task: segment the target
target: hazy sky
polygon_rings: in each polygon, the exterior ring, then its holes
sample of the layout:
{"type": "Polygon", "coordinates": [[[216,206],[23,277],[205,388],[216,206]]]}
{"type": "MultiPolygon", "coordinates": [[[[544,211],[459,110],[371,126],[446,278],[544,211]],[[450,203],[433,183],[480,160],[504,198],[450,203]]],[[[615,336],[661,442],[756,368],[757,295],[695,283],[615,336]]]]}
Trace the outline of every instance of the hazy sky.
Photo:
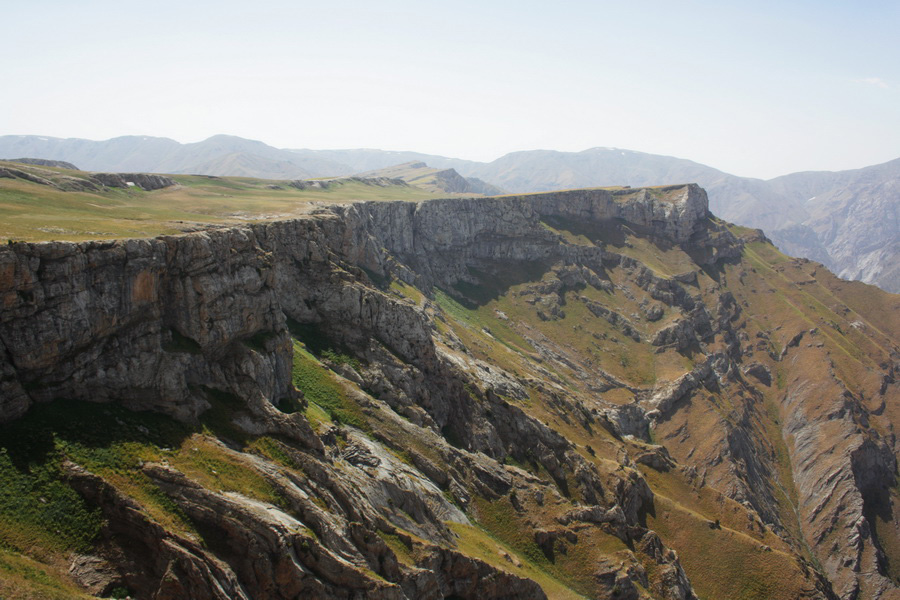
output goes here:
{"type": "Polygon", "coordinates": [[[488,161],[510,151],[541,148],[573,151],[603,145],[688,158],[743,176],[769,177],[800,170],[853,168],[900,158],[900,2],[859,0],[728,1],[653,0],[517,1],[354,1],[162,2],[38,0],[4,5],[0,33],[0,133],[100,139],[136,134],[170,137],[182,142],[194,142],[222,132],[289,148],[375,148],[418,151],[488,161]]]}

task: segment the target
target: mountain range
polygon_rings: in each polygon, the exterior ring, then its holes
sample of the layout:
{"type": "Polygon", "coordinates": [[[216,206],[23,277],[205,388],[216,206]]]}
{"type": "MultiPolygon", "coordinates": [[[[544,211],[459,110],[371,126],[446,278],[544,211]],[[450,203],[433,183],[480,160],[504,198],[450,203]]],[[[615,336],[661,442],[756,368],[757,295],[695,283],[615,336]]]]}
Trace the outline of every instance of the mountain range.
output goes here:
{"type": "Polygon", "coordinates": [[[841,276],[874,284],[894,293],[900,292],[900,225],[897,206],[900,195],[900,159],[860,169],[837,172],[802,172],[767,180],[739,177],[690,160],[613,148],[593,148],[578,153],[541,150],[514,152],[487,163],[419,153],[361,149],[339,150],[278,149],[260,142],[219,134],[201,142],[182,144],[170,139],[145,136],[126,136],[104,141],[28,136],[0,136],[0,158],[31,157],[66,161],[91,171],[139,171],[244,176],[280,179],[327,177],[376,172],[408,163],[426,163],[416,168],[443,172],[443,176],[429,183],[430,189],[453,193],[494,194],[502,190],[515,193],[617,185],[646,186],[696,182],[707,189],[713,214],[741,225],[763,229],[776,245],[789,254],[819,261],[841,276]]]}

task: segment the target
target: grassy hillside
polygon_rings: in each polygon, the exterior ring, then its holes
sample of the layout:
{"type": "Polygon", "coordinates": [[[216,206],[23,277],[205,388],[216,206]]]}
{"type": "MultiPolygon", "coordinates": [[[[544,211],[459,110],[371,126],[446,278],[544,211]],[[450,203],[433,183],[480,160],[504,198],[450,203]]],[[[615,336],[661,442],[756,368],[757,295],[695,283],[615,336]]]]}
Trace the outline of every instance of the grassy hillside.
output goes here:
{"type": "Polygon", "coordinates": [[[425,162],[413,161],[359,174],[360,177],[385,177],[403,180],[410,185],[431,192],[441,194],[482,195],[498,195],[504,193],[501,189],[477,179],[469,179],[462,176],[454,169],[440,169],[429,167],[425,162]]]}
{"type": "MultiPolygon", "coordinates": [[[[78,240],[152,236],[190,231],[209,225],[230,225],[254,221],[292,218],[315,209],[317,204],[370,200],[419,200],[438,196],[433,193],[414,187],[370,183],[360,180],[330,180],[320,189],[311,188],[303,190],[290,186],[290,182],[247,178],[186,175],[173,175],[176,186],[147,192],[138,187],[101,189],[97,191],[64,191],[58,187],[12,177],[0,177],[0,240],[42,241],[47,240],[78,240]]],[[[90,173],[48,167],[38,167],[0,161],[0,166],[26,172],[48,181],[76,188],[78,181],[89,179],[90,173]]]]}

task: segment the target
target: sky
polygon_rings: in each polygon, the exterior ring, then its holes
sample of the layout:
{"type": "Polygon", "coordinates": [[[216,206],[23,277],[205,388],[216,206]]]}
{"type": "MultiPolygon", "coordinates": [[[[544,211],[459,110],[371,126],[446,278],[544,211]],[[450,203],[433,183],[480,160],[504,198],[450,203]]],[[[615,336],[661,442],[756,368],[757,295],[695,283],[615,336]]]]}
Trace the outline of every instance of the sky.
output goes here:
{"type": "Polygon", "coordinates": [[[220,133],[255,139],[280,148],[373,148],[416,151],[487,162],[517,150],[548,149],[574,152],[601,145],[686,158],[741,176],[768,178],[796,171],[853,169],[900,158],[900,3],[895,0],[694,1],[690,0],[474,1],[439,2],[395,0],[159,2],[34,0],[6,5],[0,29],[0,134],[107,139],[123,135],[151,135],[192,143],[220,133]]]}

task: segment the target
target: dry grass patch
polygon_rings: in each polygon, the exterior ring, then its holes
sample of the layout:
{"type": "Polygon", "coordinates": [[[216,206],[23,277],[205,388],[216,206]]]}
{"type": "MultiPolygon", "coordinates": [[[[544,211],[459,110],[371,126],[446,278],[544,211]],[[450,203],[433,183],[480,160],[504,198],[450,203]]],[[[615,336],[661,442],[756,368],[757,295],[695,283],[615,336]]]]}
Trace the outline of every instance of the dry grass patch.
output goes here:
{"type": "Polygon", "coordinates": [[[777,550],[766,550],[760,541],[726,528],[711,528],[707,519],[684,509],[665,496],[657,495],[655,502],[655,515],[648,515],[647,526],[656,531],[667,545],[677,551],[682,565],[701,600],[793,600],[804,595],[802,586],[806,579],[792,556],[777,550]]]}
{"type": "Polygon", "coordinates": [[[202,434],[194,434],[185,440],[178,452],[170,457],[169,461],[173,466],[209,490],[236,492],[257,500],[278,506],[283,506],[285,502],[268,480],[248,463],[223,448],[214,440],[202,434]]]}
{"type": "Polygon", "coordinates": [[[69,578],[66,572],[66,565],[49,566],[17,553],[5,551],[0,547],[0,597],[4,600],[89,600],[95,597],[81,591],[69,578]]]}

